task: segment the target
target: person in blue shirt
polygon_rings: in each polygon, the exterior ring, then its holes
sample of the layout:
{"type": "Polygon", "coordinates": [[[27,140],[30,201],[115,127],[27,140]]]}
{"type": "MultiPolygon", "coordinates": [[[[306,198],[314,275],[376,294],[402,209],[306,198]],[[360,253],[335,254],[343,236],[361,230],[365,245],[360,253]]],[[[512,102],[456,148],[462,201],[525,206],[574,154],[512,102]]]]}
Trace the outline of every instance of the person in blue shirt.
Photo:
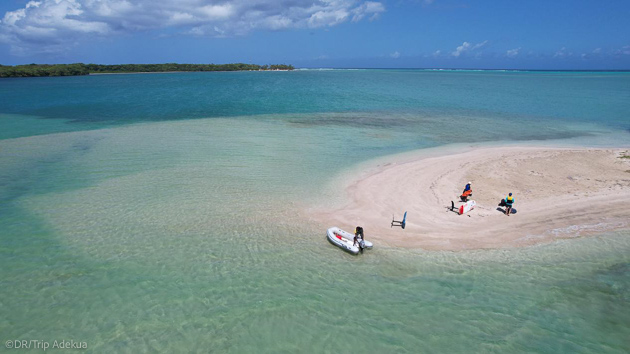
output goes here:
{"type": "Polygon", "coordinates": [[[460,198],[462,202],[467,202],[468,198],[472,196],[471,182],[468,182],[460,198]]]}
{"type": "Polygon", "coordinates": [[[505,198],[506,210],[506,215],[509,216],[512,209],[512,207],[515,201],[515,198],[512,193],[508,193],[510,194],[505,198]]]}

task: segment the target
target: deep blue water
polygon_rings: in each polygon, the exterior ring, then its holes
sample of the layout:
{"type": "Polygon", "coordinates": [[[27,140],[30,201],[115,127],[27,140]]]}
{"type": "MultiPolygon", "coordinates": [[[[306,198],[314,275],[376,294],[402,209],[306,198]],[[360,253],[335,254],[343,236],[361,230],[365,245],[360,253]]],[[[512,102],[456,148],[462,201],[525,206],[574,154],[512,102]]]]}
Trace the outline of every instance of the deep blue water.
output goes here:
{"type": "Polygon", "coordinates": [[[98,122],[116,124],[150,120],[165,120],[269,114],[338,112],[395,112],[428,115],[460,114],[467,115],[500,116],[505,119],[559,119],[576,122],[597,122],[615,128],[628,128],[630,105],[630,73],[582,72],[563,73],[543,72],[484,72],[397,70],[344,70],[316,71],[286,72],[239,72],[146,74],[14,79],[0,79],[0,113],[65,119],[75,122],[98,122]]]}

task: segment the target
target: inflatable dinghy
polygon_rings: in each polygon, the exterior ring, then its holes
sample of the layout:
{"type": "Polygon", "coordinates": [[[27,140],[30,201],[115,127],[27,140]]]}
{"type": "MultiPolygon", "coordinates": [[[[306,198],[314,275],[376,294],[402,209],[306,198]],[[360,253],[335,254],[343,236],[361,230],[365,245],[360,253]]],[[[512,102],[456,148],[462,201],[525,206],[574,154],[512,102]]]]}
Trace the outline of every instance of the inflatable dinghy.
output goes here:
{"type": "MultiPolygon", "coordinates": [[[[354,234],[345,231],[337,227],[332,227],[327,230],[327,239],[333,244],[341,248],[346,251],[355,255],[359,253],[360,249],[359,245],[355,245],[353,242],[354,238],[354,234]]],[[[363,240],[364,244],[364,248],[372,248],[373,244],[369,241],[363,240]]],[[[361,242],[361,240],[358,241],[361,242]]]]}

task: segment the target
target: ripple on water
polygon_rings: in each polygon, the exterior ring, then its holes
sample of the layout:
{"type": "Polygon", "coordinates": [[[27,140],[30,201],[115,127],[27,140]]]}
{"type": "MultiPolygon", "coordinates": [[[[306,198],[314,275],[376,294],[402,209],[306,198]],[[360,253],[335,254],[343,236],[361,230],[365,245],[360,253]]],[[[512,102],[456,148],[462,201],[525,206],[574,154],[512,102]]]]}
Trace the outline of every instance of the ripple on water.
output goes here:
{"type": "Polygon", "coordinates": [[[296,203],[306,203],[325,191],[330,162],[341,170],[352,163],[344,158],[330,160],[338,149],[351,149],[346,145],[315,149],[329,128],[315,128],[285,139],[283,144],[271,145],[287,127],[277,123],[199,121],[175,124],[150,124],[98,132],[61,135],[59,145],[32,154],[33,165],[44,164],[36,156],[65,155],[42,175],[35,176],[28,186],[46,179],[58,187],[47,191],[27,190],[10,201],[12,215],[0,214],[4,234],[1,243],[3,277],[0,301],[0,328],[8,337],[67,338],[86,340],[94,351],[250,351],[301,351],[308,347],[331,351],[404,352],[524,351],[619,352],[627,348],[629,322],[627,265],[630,261],[630,239],[627,232],[594,237],[573,239],[519,249],[455,252],[430,252],[377,246],[359,258],[347,254],[325,242],[324,228],[295,213],[296,203]],[[102,136],[85,150],[77,137],[102,136]]]}

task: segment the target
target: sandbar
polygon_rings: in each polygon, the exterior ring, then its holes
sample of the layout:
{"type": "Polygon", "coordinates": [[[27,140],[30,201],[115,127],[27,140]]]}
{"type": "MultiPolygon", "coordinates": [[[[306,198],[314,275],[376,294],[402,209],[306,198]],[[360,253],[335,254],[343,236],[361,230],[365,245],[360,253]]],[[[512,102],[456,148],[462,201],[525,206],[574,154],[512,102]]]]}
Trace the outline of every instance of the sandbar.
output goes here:
{"type": "Polygon", "coordinates": [[[610,231],[630,228],[630,160],[627,149],[602,149],[506,146],[474,148],[464,152],[431,157],[421,157],[381,164],[345,186],[345,205],[335,208],[320,206],[310,210],[310,215],[322,225],[337,226],[352,232],[357,225],[364,227],[367,239],[391,247],[418,248],[430,250],[458,250],[521,247],[560,239],[599,234],[610,231]],[[463,215],[450,211],[451,201],[460,206],[459,197],[467,181],[472,181],[473,197],[477,204],[475,210],[463,215]],[[506,216],[497,204],[510,192],[514,193],[516,214],[506,216]],[[389,227],[394,213],[399,221],[404,211],[408,212],[406,229],[389,227]]]}

